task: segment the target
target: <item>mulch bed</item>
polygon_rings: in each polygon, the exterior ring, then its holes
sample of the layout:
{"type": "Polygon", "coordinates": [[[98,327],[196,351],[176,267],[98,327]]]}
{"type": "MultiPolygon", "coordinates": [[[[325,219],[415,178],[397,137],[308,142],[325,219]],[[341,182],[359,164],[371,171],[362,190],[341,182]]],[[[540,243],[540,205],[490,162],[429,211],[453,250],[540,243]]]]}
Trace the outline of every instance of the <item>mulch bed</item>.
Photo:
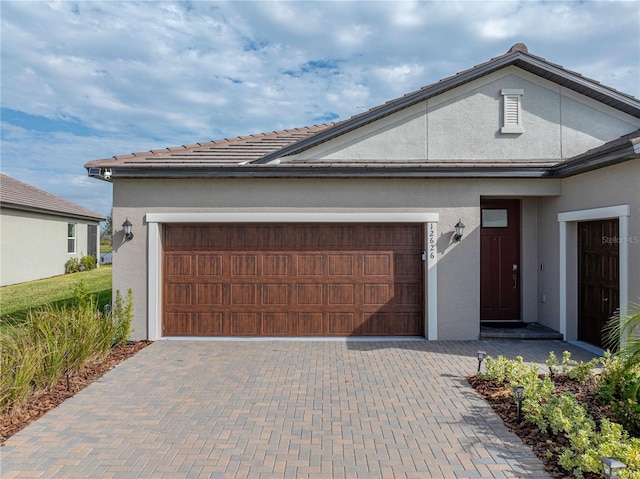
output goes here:
{"type": "Polygon", "coordinates": [[[111,350],[105,360],[97,364],[86,365],[80,371],[69,375],[69,390],[67,390],[66,377],[62,376],[52,389],[35,391],[31,394],[24,405],[18,410],[14,411],[10,414],[0,414],[0,446],[4,445],[7,439],[43,415],[80,391],[122,362],[150,344],[152,341],[137,341],[111,350]]]}
{"type": "MultiPolygon", "coordinates": [[[[472,376],[467,378],[470,385],[491,405],[494,410],[503,420],[505,425],[525,443],[529,446],[544,465],[546,471],[551,477],[563,479],[574,477],[557,464],[559,455],[556,451],[562,452],[569,444],[563,434],[553,435],[550,431],[546,434],[542,434],[536,426],[523,418],[519,424],[517,420],[517,407],[510,390],[492,381],[481,379],[476,376],[472,376]]],[[[595,379],[583,385],[565,376],[561,375],[554,378],[557,393],[572,392],[581,403],[587,407],[588,412],[598,424],[604,418],[616,420],[609,406],[600,405],[595,398],[596,384],[595,379]]],[[[585,472],[584,479],[597,479],[603,476],[585,472]]]]}

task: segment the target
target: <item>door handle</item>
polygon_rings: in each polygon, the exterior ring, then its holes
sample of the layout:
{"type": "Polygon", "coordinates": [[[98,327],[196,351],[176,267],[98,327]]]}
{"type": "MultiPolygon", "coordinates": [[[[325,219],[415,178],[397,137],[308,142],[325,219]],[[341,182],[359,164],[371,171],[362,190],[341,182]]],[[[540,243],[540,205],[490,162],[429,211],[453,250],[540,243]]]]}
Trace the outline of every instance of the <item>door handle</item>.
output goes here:
{"type": "Polygon", "coordinates": [[[517,276],[515,273],[513,276],[513,289],[517,289],[517,276]]]}
{"type": "Polygon", "coordinates": [[[603,298],[603,302],[608,302],[609,298],[603,298]]]}

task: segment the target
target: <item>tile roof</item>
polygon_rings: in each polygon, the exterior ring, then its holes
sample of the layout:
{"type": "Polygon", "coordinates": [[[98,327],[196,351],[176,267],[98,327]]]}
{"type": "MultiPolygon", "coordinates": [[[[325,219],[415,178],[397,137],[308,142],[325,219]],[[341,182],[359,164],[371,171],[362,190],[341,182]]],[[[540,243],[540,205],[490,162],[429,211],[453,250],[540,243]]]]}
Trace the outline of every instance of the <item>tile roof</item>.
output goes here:
{"type": "Polygon", "coordinates": [[[251,162],[315,134],[336,124],[334,123],[313,126],[238,137],[162,149],[116,156],[87,163],[84,167],[101,167],[116,168],[121,166],[130,167],[142,166],[151,168],[155,166],[170,167],[176,167],[189,166],[196,167],[235,165],[251,162]]]}
{"type": "Polygon", "coordinates": [[[53,214],[59,216],[66,216],[78,218],[97,220],[106,220],[104,216],[34,187],[3,174],[0,174],[0,206],[4,208],[11,208],[53,214]]]}

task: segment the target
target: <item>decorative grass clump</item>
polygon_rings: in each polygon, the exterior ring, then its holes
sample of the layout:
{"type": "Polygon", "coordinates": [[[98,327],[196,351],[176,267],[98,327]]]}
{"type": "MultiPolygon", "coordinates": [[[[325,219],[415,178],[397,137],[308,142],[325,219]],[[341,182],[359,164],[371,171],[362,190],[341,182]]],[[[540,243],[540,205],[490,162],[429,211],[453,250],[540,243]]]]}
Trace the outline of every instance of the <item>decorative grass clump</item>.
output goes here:
{"type": "Polygon", "coordinates": [[[97,306],[96,300],[88,294],[85,285],[81,281],[74,291],[75,302],[72,306],[51,304],[28,312],[25,320],[4,327],[0,335],[0,411],[9,412],[20,407],[31,392],[37,389],[51,389],[66,371],[73,373],[87,364],[101,361],[107,356],[111,348],[125,344],[131,332],[131,323],[133,316],[133,302],[131,289],[128,292],[125,304],[118,290],[113,308],[107,311],[100,310],[97,306]]]}

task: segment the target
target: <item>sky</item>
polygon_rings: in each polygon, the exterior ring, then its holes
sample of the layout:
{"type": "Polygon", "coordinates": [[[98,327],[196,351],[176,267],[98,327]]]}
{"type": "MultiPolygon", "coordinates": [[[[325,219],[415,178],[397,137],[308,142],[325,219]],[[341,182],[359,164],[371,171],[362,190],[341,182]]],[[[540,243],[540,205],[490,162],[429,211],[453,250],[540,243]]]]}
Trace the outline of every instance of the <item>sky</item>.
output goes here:
{"type": "Polygon", "coordinates": [[[563,2],[515,1],[359,1],[232,2],[1,1],[1,125],[1,172],[106,216],[112,205],[112,184],[88,177],[83,165],[91,160],[155,149],[342,120],[507,52],[514,43],[525,42],[529,52],[640,99],[640,1],[571,1],[563,2]]]}

